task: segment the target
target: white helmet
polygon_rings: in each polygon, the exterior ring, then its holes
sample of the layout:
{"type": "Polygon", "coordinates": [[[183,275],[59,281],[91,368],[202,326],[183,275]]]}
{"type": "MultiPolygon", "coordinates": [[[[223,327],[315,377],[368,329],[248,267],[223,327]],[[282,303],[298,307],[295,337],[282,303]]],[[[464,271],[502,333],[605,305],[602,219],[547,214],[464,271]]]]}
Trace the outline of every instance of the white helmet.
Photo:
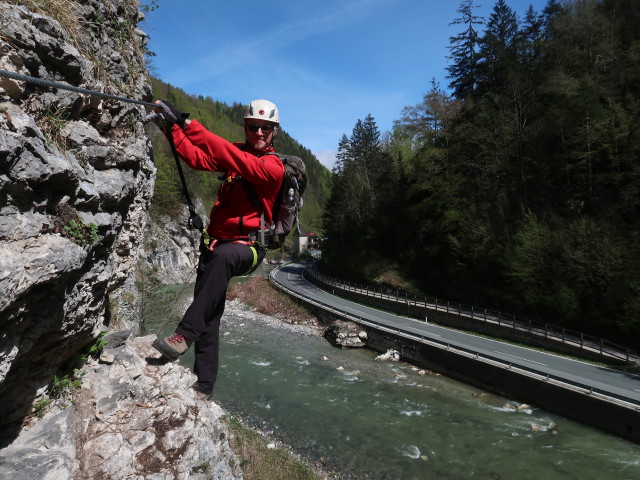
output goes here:
{"type": "Polygon", "coordinates": [[[275,104],[267,100],[259,99],[251,102],[248,107],[244,116],[244,119],[260,119],[269,121],[279,125],[279,113],[275,104]]]}

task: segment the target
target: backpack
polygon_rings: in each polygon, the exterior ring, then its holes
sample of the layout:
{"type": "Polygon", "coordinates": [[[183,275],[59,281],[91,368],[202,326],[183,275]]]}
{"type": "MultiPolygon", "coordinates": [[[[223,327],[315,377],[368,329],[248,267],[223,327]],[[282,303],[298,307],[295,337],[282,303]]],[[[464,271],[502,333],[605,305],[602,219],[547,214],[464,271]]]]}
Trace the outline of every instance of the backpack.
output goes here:
{"type": "MultiPolygon", "coordinates": [[[[281,248],[286,237],[292,229],[295,221],[299,232],[299,212],[303,204],[302,196],[307,186],[306,168],[302,159],[296,156],[277,153],[272,153],[282,161],[284,168],[284,174],[282,184],[274,202],[272,213],[273,222],[269,227],[269,242],[265,246],[270,249],[281,248]]],[[[250,182],[244,181],[245,190],[252,201],[262,211],[255,187],[250,182]]],[[[261,216],[261,231],[264,231],[264,212],[261,216]]]]}

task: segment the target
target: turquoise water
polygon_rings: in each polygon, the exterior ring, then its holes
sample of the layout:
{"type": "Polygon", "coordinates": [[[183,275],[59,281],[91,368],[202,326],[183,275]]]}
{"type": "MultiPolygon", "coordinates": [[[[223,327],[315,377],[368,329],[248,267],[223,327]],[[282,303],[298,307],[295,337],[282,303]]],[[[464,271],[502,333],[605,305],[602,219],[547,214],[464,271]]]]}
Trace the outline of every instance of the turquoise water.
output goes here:
{"type": "MultiPolygon", "coordinates": [[[[536,408],[524,406],[517,410],[517,403],[433,373],[421,371],[408,364],[374,360],[377,354],[366,350],[343,350],[333,347],[322,338],[298,335],[264,323],[226,316],[222,330],[221,367],[214,398],[233,413],[262,428],[303,456],[341,474],[343,478],[390,479],[640,479],[640,446],[536,408]]],[[[186,356],[184,364],[191,366],[192,359],[186,356]]]]}
{"type": "MultiPolygon", "coordinates": [[[[366,349],[344,350],[333,347],[321,337],[299,335],[283,327],[280,322],[253,321],[246,315],[224,315],[221,336],[221,367],[214,398],[229,411],[288,445],[297,453],[346,479],[516,479],[520,480],[557,479],[621,479],[640,480],[640,446],[535,407],[521,406],[511,400],[414,367],[409,364],[375,360],[377,354],[366,349]]],[[[191,351],[181,359],[190,368],[193,360],[191,351]]]]}

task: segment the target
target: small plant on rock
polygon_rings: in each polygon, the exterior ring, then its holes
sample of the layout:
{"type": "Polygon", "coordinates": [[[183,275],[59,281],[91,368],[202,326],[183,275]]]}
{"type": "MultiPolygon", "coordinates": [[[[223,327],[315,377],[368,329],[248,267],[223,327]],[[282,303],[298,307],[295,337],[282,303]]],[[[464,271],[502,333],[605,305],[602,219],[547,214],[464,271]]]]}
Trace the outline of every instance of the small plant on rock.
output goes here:
{"type": "Polygon", "coordinates": [[[88,352],[89,356],[94,356],[100,354],[105,346],[107,345],[107,341],[103,339],[107,332],[108,331],[102,331],[98,336],[94,343],[89,347],[88,352]]]}
{"type": "Polygon", "coordinates": [[[94,223],[84,224],[80,218],[77,211],[70,205],[66,203],[61,203],[56,206],[55,211],[57,217],[55,221],[54,232],[59,233],[73,241],[77,244],[82,246],[91,245],[97,243],[100,239],[97,233],[97,227],[94,223]]]}
{"type": "Polygon", "coordinates": [[[68,122],[68,112],[63,108],[54,109],[48,109],[39,121],[40,127],[45,135],[49,138],[47,143],[49,147],[54,146],[62,151],[66,150],[67,143],[66,138],[63,134],[63,130],[68,122]]]}
{"type": "Polygon", "coordinates": [[[81,378],[88,372],[74,369],[72,374],[59,377],[55,375],[52,383],[49,385],[48,392],[41,397],[39,399],[34,406],[34,412],[38,417],[42,417],[46,411],[47,407],[55,403],[59,404],[62,408],[66,408],[73,403],[73,392],[82,386],[82,382],[81,378]]]}
{"type": "Polygon", "coordinates": [[[34,407],[34,413],[39,417],[43,417],[46,410],[46,408],[52,401],[52,399],[46,395],[44,395],[37,401],[34,407]]]}
{"type": "Polygon", "coordinates": [[[80,379],[74,376],[83,373],[79,373],[78,369],[74,369],[74,373],[73,376],[65,375],[61,377],[55,376],[54,377],[53,383],[50,388],[51,397],[66,400],[70,392],[80,387],[82,383],[80,379]]]}
{"type": "Polygon", "coordinates": [[[82,353],[77,357],[75,361],[75,365],[84,365],[88,361],[90,357],[97,358],[107,344],[107,342],[104,338],[108,331],[102,331],[98,336],[94,342],[82,353]]]}
{"type": "Polygon", "coordinates": [[[96,243],[99,239],[97,232],[97,227],[94,223],[84,224],[71,219],[63,228],[67,238],[69,238],[79,245],[84,245],[96,243]]]}
{"type": "MultiPolygon", "coordinates": [[[[82,377],[87,374],[87,370],[80,370],[80,368],[73,368],[72,373],[60,376],[55,375],[45,394],[40,397],[33,407],[35,416],[42,417],[50,405],[57,403],[66,408],[69,404],[74,402],[73,397],[73,393],[82,386],[82,377]]],[[[108,331],[103,331],[98,336],[93,343],[88,346],[83,352],[74,359],[73,365],[81,366],[85,364],[90,357],[97,358],[107,344],[107,342],[104,338],[108,331]]]]}

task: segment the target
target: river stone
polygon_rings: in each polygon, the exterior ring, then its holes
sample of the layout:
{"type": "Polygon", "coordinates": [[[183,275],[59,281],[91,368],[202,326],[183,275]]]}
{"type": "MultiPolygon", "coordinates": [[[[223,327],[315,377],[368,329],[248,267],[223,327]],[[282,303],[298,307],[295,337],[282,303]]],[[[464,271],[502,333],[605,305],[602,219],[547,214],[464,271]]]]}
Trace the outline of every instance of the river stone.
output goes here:
{"type": "Polygon", "coordinates": [[[340,320],[336,320],[327,328],[324,334],[325,338],[333,344],[344,348],[365,347],[366,343],[367,334],[365,329],[353,322],[340,320]]]}
{"type": "Polygon", "coordinates": [[[375,360],[385,360],[396,361],[400,361],[401,357],[400,352],[397,352],[399,351],[393,349],[389,349],[385,353],[375,357],[375,360]]]}

